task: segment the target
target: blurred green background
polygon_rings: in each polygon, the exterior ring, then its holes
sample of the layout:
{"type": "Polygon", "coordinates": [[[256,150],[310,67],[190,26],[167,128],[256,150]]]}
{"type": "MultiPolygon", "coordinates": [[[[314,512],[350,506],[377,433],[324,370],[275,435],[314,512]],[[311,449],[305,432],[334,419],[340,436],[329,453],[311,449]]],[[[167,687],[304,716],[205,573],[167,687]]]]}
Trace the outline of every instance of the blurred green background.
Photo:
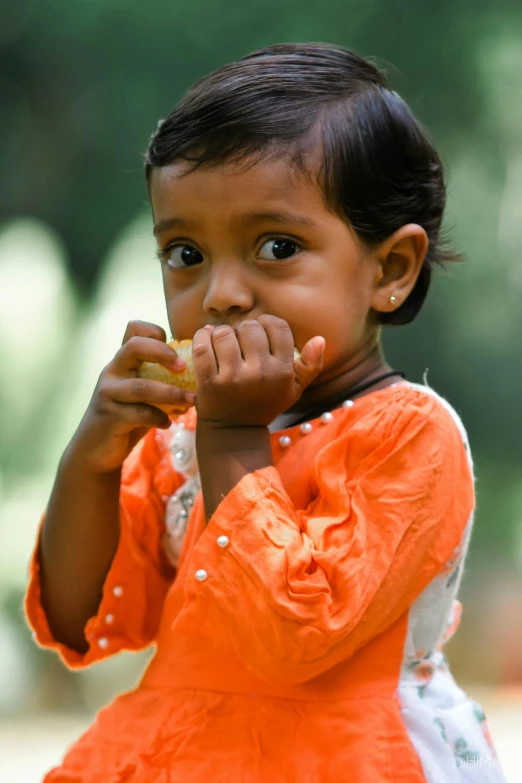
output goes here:
{"type": "Polygon", "coordinates": [[[101,370],[119,348],[128,320],[139,318],[168,327],[142,167],[144,151],[159,119],[166,117],[187,87],[201,75],[258,47],[282,41],[327,41],[348,46],[381,66],[433,138],[447,166],[448,202],[446,226],[466,263],[438,272],[424,310],[411,326],[383,330],[387,359],[418,383],[428,369],[428,383],[453,404],[467,427],[475,459],[478,505],[475,527],[460,596],[464,610],[460,629],[446,649],[456,679],[471,692],[522,692],[522,365],[519,339],[522,329],[522,4],[517,0],[494,4],[480,0],[409,0],[281,1],[192,0],[188,2],[99,0],[9,0],[0,29],[0,148],[2,179],[0,209],[0,724],[32,726],[44,716],[69,716],[83,725],[116,692],[131,687],[151,652],[121,655],[78,675],[65,670],[55,655],[35,647],[21,608],[37,523],[48,498],[59,458],[85,410],[101,370]]]}

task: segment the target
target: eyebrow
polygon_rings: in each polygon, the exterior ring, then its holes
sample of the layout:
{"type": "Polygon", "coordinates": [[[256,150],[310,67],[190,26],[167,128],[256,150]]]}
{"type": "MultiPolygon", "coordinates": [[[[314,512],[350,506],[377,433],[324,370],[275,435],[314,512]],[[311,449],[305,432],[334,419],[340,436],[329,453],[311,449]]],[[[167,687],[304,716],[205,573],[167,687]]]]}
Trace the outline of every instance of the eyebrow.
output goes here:
{"type": "MultiPolygon", "coordinates": [[[[264,213],[254,213],[242,215],[237,221],[243,224],[247,225],[259,222],[265,222],[288,223],[307,226],[316,226],[317,224],[310,219],[300,215],[288,212],[266,212],[264,213]]],[[[155,225],[153,231],[154,237],[172,228],[189,228],[195,225],[194,221],[187,220],[180,217],[172,217],[159,220],[155,225]]]]}

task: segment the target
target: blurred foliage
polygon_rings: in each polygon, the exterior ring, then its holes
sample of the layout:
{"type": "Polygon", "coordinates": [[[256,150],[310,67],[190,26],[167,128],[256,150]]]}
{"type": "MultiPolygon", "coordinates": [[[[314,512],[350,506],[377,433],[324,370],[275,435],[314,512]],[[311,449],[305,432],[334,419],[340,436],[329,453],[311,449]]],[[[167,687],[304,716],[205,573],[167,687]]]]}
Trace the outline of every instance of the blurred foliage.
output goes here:
{"type": "Polygon", "coordinates": [[[1,149],[4,186],[0,195],[0,215],[28,214],[42,219],[56,230],[67,246],[71,271],[85,293],[91,293],[103,260],[117,232],[122,229],[144,199],[141,156],[158,119],[167,115],[190,83],[212,69],[251,50],[281,40],[325,40],[348,46],[386,67],[396,89],[404,96],[448,156],[473,140],[487,166],[490,183],[498,190],[506,177],[501,135],[488,125],[488,93],[481,74],[479,53],[486,44],[522,28],[522,7],[519,0],[505,0],[501,9],[483,0],[442,0],[438,3],[376,0],[326,1],[318,14],[316,2],[291,0],[283,6],[276,0],[248,4],[237,0],[193,0],[189,3],[118,1],[68,3],[63,0],[9,0],[11,9],[3,14],[3,30],[0,34],[3,143],[1,149]]]}
{"type": "MultiPolygon", "coordinates": [[[[128,319],[154,320],[168,330],[142,169],[144,151],[159,119],[166,116],[188,86],[210,69],[273,42],[322,40],[342,44],[374,59],[431,134],[447,165],[448,189],[447,229],[466,262],[443,272],[438,270],[425,309],[411,326],[384,330],[387,359],[418,383],[423,377],[455,406],[468,430],[476,463],[478,510],[463,589],[472,618],[479,605],[474,580],[522,570],[522,365],[518,340],[522,327],[522,220],[522,6],[519,0],[506,0],[500,5],[480,0],[395,0],[327,0],[319,7],[310,0],[266,1],[250,4],[233,0],[192,0],[188,3],[105,0],[45,0],[7,0],[0,31],[0,163],[3,175],[0,205],[0,588],[5,594],[0,630],[4,658],[14,671],[21,637],[25,643],[26,705],[31,705],[30,684],[62,669],[54,657],[35,652],[42,668],[33,669],[30,637],[23,625],[20,604],[26,578],[25,567],[61,452],[79,422],[100,371],[118,348],[128,319]]],[[[108,661],[104,683],[115,681],[108,661]]],[[[484,657],[495,655],[493,639],[484,657]]]]}

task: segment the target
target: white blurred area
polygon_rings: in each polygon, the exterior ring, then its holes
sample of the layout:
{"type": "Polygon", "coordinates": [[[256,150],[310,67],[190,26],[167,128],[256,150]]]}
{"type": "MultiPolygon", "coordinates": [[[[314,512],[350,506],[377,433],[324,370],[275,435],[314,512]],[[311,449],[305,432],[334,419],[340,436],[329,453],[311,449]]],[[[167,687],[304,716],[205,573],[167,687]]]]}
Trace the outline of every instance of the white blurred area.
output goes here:
{"type": "Polygon", "coordinates": [[[2,446],[0,468],[0,590],[8,583],[25,583],[27,547],[46,502],[61,453],[72,436],[88,404],[100,372],[120,347],[128,321],[135,319],[151,321],[168,330],[159,263],[154,261],[154,247],[148,218],[140,216],[123,234],[109,255],[95,300],[90,309],[80,308],[67,277],[63,247],[57,236],[44,225],[32,219],[20,219],[5,227],[0,235],[0,384],[2,446]],[[13,451],[30,452],[32,444],[40,456],[27,472],[8,471],[13,451]],[[38,431],[34,431],[35,418],[38,418],[38,431]],[[15,481],[9,472],[21,477],[15,481]]]}
{"type": "Polygon", "coordinates": [[[35,403],[35,387],[42,395],[53,382],[53,375],[59,360],[68,343],[70,330],[74,327],[74,315],[76,307],[64,266],[64,249],[58,236],[36,220],[27,218],[18,220],[5,227],[0,236],[0,352],[2,368],[1,392],[3,405],[2,424],[2,437],[12,444],[20,435],[24,422],[35,403]]]}
{"type": "MultiPolygon", "coordinates": [[[[163,327],[170,337],[162,288],[160,265],[156,258],[150,215],[140,215],[123,233],[109,253],[95,299],[87,309],[77,301],[66,270],[66,256],[60,239],[46,225],[29,218],[16,219],[0,230],[0,641],[0,719],[34,708],[33,686],[37,668],[28,643],[29,630],[2,610],[2,600],[13,591],[24,592],[27,580],[27,566],[35,540],[38,522],[48,500],[59,459],[84,414],[101,371],[119,349],[128,321],[135,319],[153,322],[163,327]]],[[[148,654],[123,655],[76,677],[84,704],[95,708],[135,680],[148,654]]],[[[18,619],[22,612],[21,603],[17,608],[18,619]]],[[[1,783],[7,779],[0,774],[1,783]]]]}

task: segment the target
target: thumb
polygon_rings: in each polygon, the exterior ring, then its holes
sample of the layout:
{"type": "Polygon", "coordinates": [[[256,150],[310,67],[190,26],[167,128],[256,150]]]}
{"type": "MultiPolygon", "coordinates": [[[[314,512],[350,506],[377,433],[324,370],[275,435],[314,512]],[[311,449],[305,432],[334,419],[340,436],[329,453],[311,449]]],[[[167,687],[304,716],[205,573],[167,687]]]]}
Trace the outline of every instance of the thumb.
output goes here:
{"type": "Polygon", "coordinates": [[[321,336],[316,336],[307,342],[301,350],[300,357],[294,361],[294,367],[296,375],[296,382],[299,387],[299,394],[315,379],[322,369],[325,346],[325,338],[321,336]]]}

